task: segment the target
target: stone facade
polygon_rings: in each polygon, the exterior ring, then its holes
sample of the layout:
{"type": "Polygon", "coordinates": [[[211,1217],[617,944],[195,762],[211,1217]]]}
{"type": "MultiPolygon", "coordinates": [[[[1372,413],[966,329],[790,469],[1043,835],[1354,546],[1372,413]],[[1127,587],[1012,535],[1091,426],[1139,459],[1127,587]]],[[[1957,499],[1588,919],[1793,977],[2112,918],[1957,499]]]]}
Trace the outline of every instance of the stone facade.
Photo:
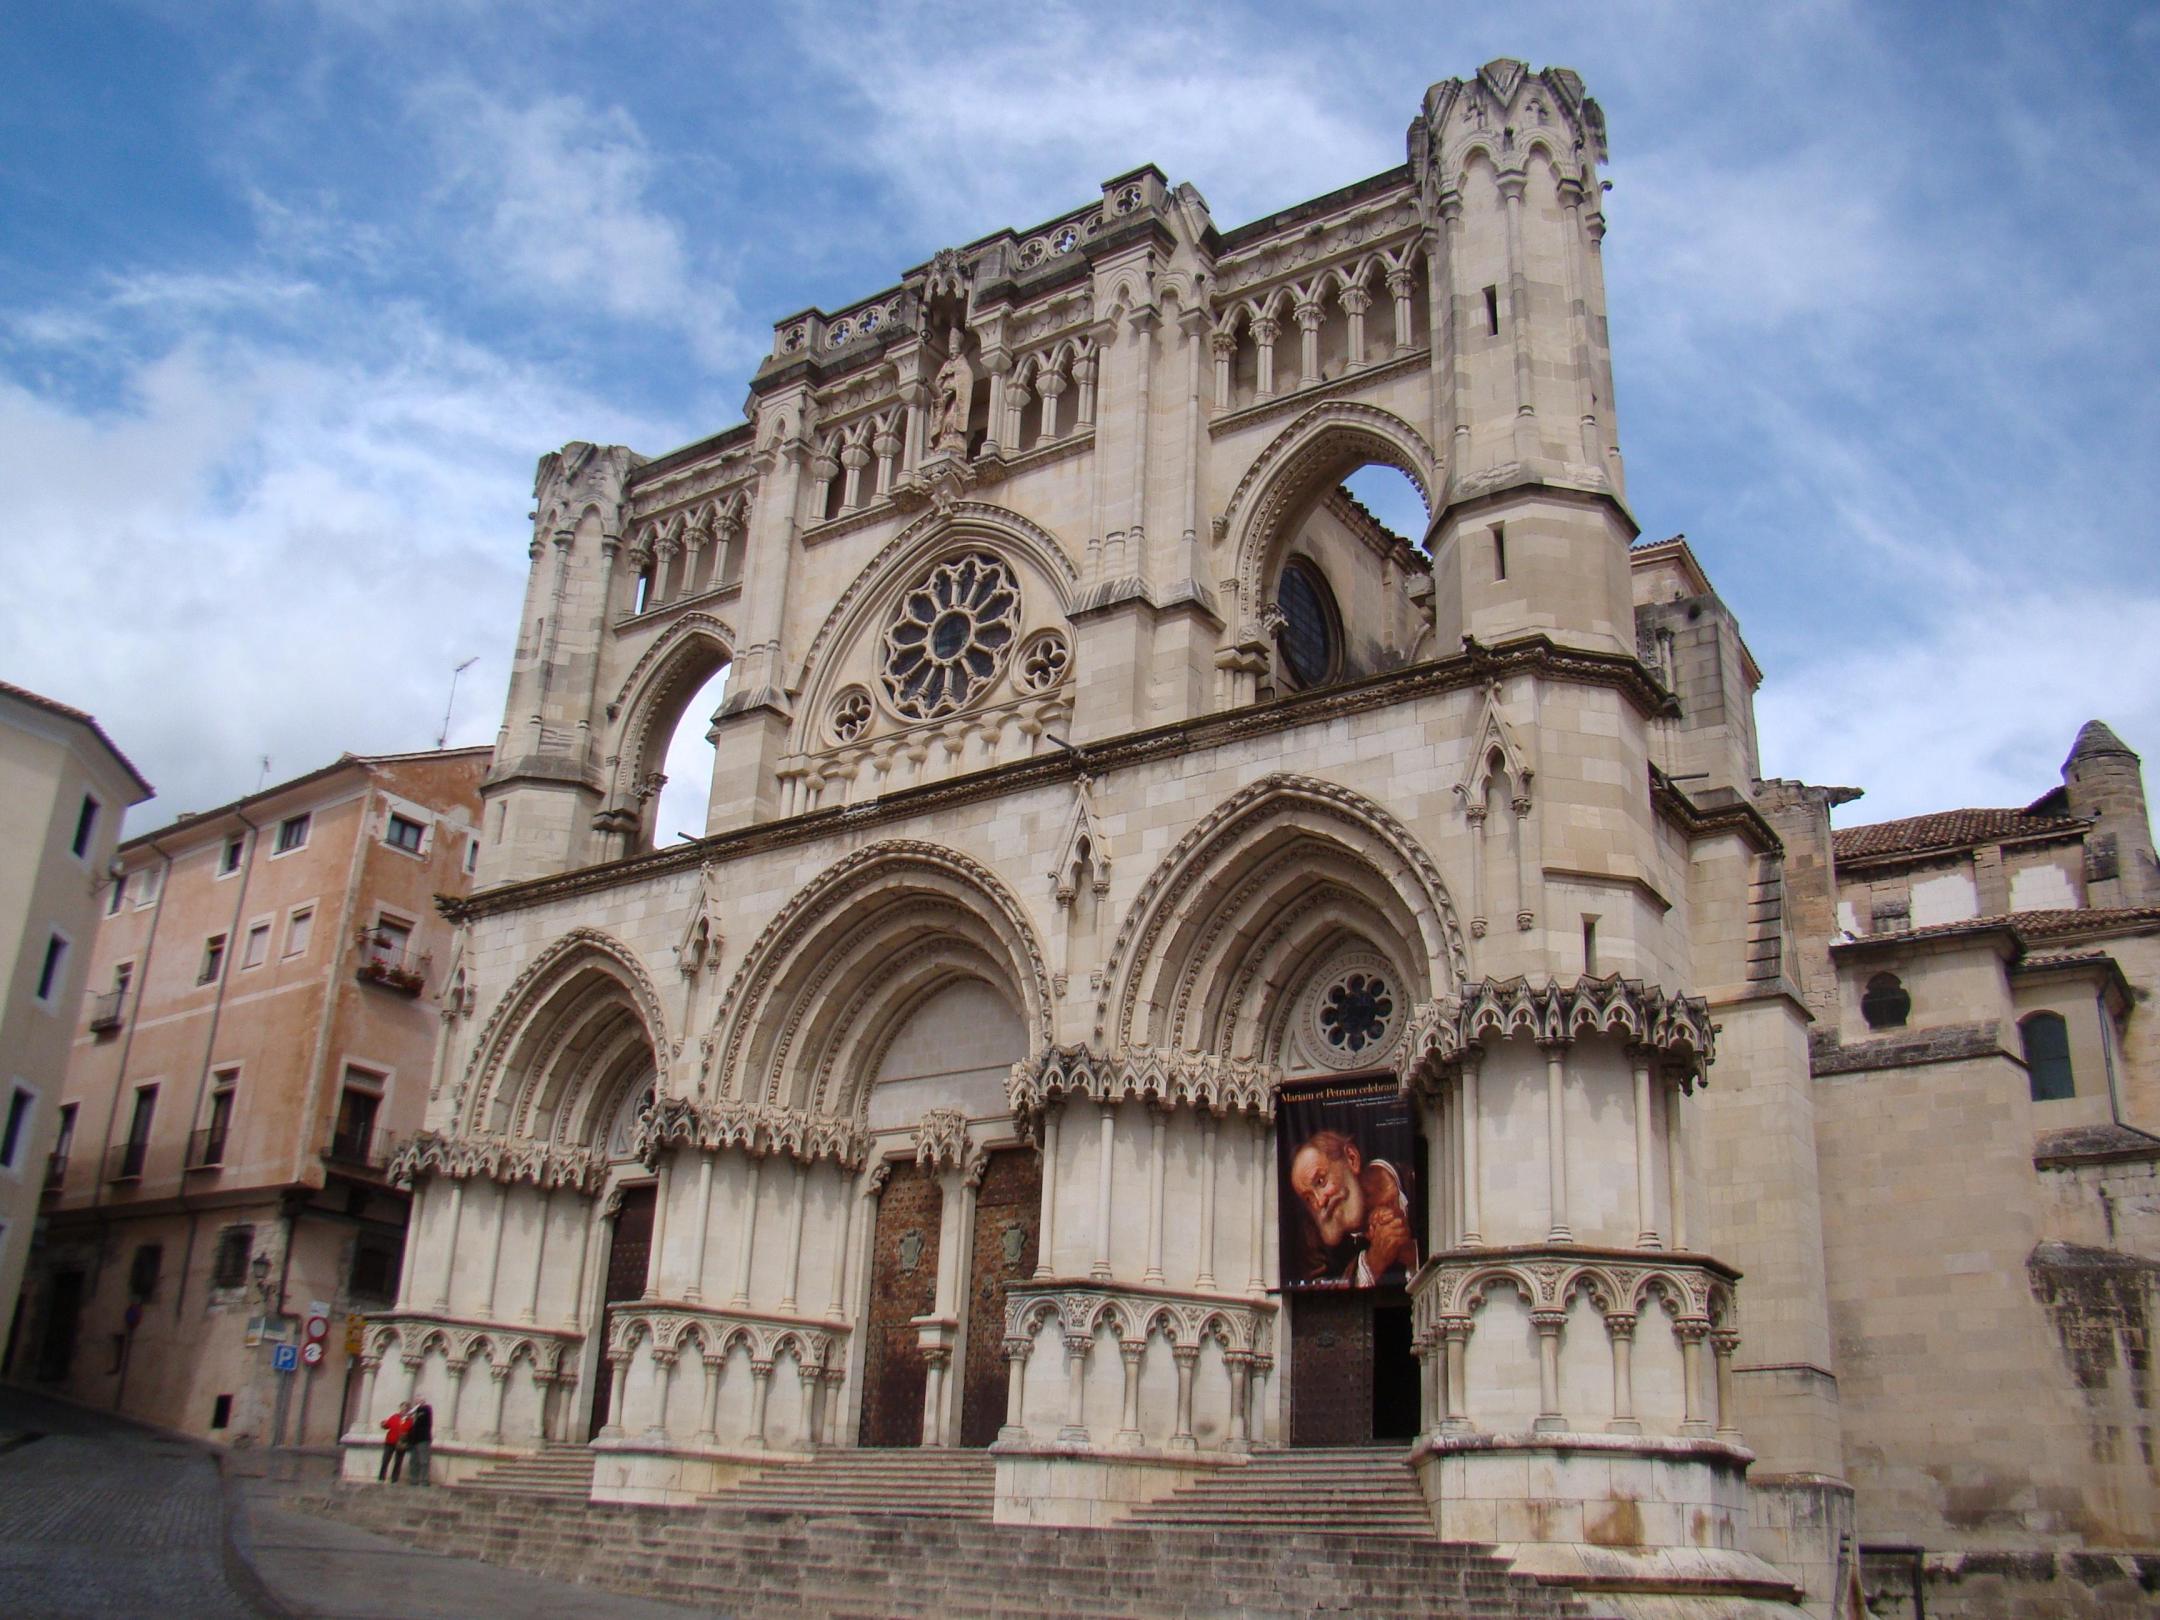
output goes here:
{"type": "MultiPolygon", "coordinates": [[[[1601,115],[1573,73],[1501,61],[1427,93],[1401,166],[1231,231],[1151,167],[1047,223],[943,252],[870,299],[779,321],[744,424],[662,457],[575,443],[539,463],[529,591],[486,800],[479,891],[449,908],[467,943],[423,1133],[400,1157],[417,1228],[396,1307],[372,1323],[350,1470],[369,1473],[374,1418],[409,1392],[434,1402],[445,1478],[548,1443],[590,1445],[600,1499],[681,1502],[832,1446],[992,1444],[1008,1521],[1102,1525],[1193,1479],[1310,1438],[1400,1438],[1441,1536],[1499,1542],[1524,1568],[1654,1606],[1675,1590],[1743,1612],[1845,1612],[1877,1492],[1929,1466],[1931,1408],[1909,1389],[1955,1353],[1912,1328],[1951,1234],[1870,1202],[1930,1155],[1854,1113],[1849,981],[1872,945],[1832,941],[1847,894],[1826,790],[1758,779],[1748,649],[1683,541],[1640,546],[1626,506],[1602,296],[1601,115]],[[705,837],[655,848],[660,760],[691,693],[727,667],[705,837]],[[1376,1099],[1403,1116],[1396,1164],[1277,1141],[1284,1110],[1330,1096],[1376,1099]],[[1300,1292],[1283,1234],[1401,1256],[1375,1203],[1410,1230],[1404,1287],[1300,1292]],[[1339,487],[1371,462],[1404,472],[1431,513],[1422,534],[1391,535],[1339,487]],[[1312,1179],[1330,1153],[1359,1183],[1334,1227],[1312,1179]],[[1857,1428],[1839,1374],[1855,1358],[1882,1377],[1857,1428]]],[[[2109,970],[2025,961],[2009,904],[1979,945],[1944,946],[1946,1023],[2001,1025],[2014,999],[2109,970]],[[1972,950],[2010,973],[1989,1002],[1972,950]]],[[[1975,1425],[2012,1368],[2079,1401],[2026,1300],[2024,1327],[1944,1321],[1991,1343],[1970,1374],[1975,1425]]],[[[2119,768],[2101,793],[2123,896],[2151,839],[2119,768]]],[[[2144,922],[2065,866],[2004,891],[2144,922]]],[[[2015,1533],[2152,1539],[2135,1514],[2020,1521],[2015,1533]]],[[[2085,1455],[2069,1424],[2028,1436],[2067,1482],[2085,1455]]],[[[1919,1096],[1909,1117],[1964,1134],[1983,1119],[1919,1096]]],[[[1955,1520],[1895,1509],[1900,1533],[1951,1536],[1955,1520]]],[[[2051,1298],[2097,1297],[2058,1266],[2051,1298]]],[[[2026,1256],[1975,1248],[1974,1276],[2026,1256]]],[[[2080,1004],[2121,1025],[2133,998],[2080,1004]]],[[[1999,1123],[2006,1175],[2022,1119],[1999,1123]]]]}

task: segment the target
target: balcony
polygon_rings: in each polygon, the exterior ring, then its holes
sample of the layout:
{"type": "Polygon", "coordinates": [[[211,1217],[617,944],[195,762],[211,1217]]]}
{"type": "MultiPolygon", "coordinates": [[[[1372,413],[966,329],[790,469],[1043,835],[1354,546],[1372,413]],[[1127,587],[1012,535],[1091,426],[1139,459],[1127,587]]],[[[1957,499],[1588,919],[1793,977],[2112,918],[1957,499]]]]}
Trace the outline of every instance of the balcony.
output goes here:
{"type": "Polygon", "coordinates": [[[221,1126],[210,1126],[193,1131],[189,1138],[185,1169],[190,1172],[219,1170],[224,1164],[229,1128],[221,1126]]]}
{"type": "Polygon", "coordinates": [[[117,1031],[123,1025],[127,991],[123,987],[92,998],[88,1026],[93,1033],[102,1035],[117,1031]]]}
{"type": "Polygon", "coordinates": [[[431,963],[431,953],[412,950],[409,937],[377,929],[363,927],[356,932],[356,941],[360,954],[355,973],[359,980],[410,997],[418,997],[422,992],[431,963]]]}
{"type": "Polygon", "coordinates": [[[107,1155],[107,1181],[114,1183],[138,1182],[143,1176],[149,1145],[147,1141],[126,1142],[113,1147],[107,1155]]]}
{"type": "Polygon", "coordinates": [[[48,1153],[46,1173],[41,1192],[42,1197],[54,1197],[63,1190],[70,1155],[65,1149],[48,1153]]]}
{"type": "Polygon", "coordinates": [[[395,1145],[390,1132],[367,1128],[347,1127],[333,1130],[323,1150],[322,1157],[334,1167],[379,1176],[386,1170],[395,1145]]]}

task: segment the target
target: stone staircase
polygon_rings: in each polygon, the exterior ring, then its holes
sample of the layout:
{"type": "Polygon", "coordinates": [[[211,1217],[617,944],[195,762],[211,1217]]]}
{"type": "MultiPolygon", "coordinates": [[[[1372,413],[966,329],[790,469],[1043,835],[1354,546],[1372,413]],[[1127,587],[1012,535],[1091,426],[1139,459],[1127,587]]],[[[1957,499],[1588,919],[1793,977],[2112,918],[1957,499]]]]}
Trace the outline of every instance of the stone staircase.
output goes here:
{"type": "Polygon", "coordinates": [[[538,1453],[511,1459],[485,1467],[461,1482],[460,1488],[514,1493],[582,1503],[588,1499],[594,1475],[595,1455],[587,1446],[551,1443],[538,1453]]]}
{"type": "Polygon", "coordinates": [[[923,1516],[989,1522],[994,1506],[994,1461],[983,1449],[861,1449],[825,1451],[809,1462],[775,1467],[704,1499],[732,1509],[780,1512],[923,1516]]]}
{"type": "Polygon", "coordinates": [[[1430,1513],[1398,1446],[1259,1453],[1245,1468],[1216,1472],[1136,1511],[1123,1522],[1129,1526],[1201,1530],[1244,1529],[1269,1536],[1300,1532],[1432,1540],[1436,1534],[1430,1513]]]}
{"type": "Polygon", "coordinates": [[[899,1513],[813,1513],[742,1507],[734,1494],[688,1508],[575,1503],[498,1490],[402,1490],[340,1484],[291,1502],[434,1552],[497,1563],[558,1580],[676,1602],[744,1620],[897,1620],[1040,1620],[1045,1614],[1084,1620],[1181,1620],[1234,1616],[1281,1620],[1325,1614],[1430,1616],[1440,1620],[1581,1620],[1585,1613],[1566,1592],[1511,1573],[1485,1549],[1387,1536],[1208,1528],[1046,1529],[899,1513]]]}

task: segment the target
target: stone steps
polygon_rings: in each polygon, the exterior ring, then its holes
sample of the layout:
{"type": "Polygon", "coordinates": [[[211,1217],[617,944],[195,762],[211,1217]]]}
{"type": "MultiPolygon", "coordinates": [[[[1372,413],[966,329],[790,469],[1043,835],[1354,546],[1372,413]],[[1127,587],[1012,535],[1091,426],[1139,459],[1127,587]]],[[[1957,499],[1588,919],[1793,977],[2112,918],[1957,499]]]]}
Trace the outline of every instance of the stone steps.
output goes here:
{"type": "Polygon", "coordinates": [[[1257,1453],[1246,1467],[1209,1475],[1133,1512],[1126,1524],[1171,1529],[1240,1528],[1269,1534],[1305,1530],[1361,1536],[1431,1540],[1436,1535],[1429,1512],[1398,1447],[1378,1447],[1322,1452],[1257,1453]]]}
{"type": "Polygon", "coordinates": [[[915,1448],[904,1450],[859,1449],[822,1453],[808,1462],[773,1468],[703,1499],[745,1511],[877,1514],[990,1520],[994,1504],[994,1462],[981,1450],[915,1448]]]}
{"type": "Polygon", "coordinates": [[[595,1455],[584,1446],[551,1446],[540,1452],[506,1460],[478,1470],[462,1482],[459,1488],[509,1492],[580,1501],[589,1498],[595,1467],[595,1455]]]}
{"type": "Polygon", "coordinates": [[[1236,1614],[1266,1620],[1328,1612],[1429,1615],[1444,1620],[1557,1620],[1582,1613],[1564,1593],[1509,1574],[1486,1550],[1431,1540],[1228,1527],[1121,1527],[1103,1531],[1002,1526],[972,1518],[799,1512],[743,1507],[736,1492],[687,1509],[569,1502],[496,1491],[394,1493],[339,1486],[296,1503],[434,1551],[504,1564],[554,1578],[718,1609],[742,1620],[774,1620],[806,1614],[867,1619],[1012,1620],[1055,1615],[1150,1620],[1236,1614]]]}

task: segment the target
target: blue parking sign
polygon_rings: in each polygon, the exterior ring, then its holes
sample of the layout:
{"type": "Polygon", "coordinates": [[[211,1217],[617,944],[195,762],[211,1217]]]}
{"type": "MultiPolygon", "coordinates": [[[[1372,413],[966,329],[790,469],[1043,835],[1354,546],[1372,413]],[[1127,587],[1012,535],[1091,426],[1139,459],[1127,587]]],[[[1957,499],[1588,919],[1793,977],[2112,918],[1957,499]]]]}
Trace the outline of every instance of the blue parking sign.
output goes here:
{"type": "Polygon", "coordinates": [[[280,1343],[273,1346],[272,1357],[272,1366],[274,1371],[280,1373],[291,1373],[297,1370],[299,1359],[297,1347],[291,1344],[280,1343]]]}

